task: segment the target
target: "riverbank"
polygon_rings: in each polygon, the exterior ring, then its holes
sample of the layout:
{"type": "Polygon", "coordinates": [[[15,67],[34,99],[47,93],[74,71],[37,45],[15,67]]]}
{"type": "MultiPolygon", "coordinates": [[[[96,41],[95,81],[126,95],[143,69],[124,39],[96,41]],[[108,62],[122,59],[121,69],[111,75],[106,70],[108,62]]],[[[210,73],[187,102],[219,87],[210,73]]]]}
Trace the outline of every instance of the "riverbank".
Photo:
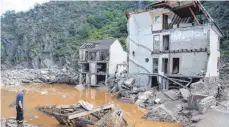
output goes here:
{"type": "Polygon", "coordinates": [[[78,82],[78,75],[77,71],[71,68],[67,67],[62,67],[64,68],[56,68],[38,69],[26,69],[26,68],[18,70],[1,70],[1,86],[19,85],[24,83],[60,83],[73,84],[77,84],[78,82]]]}
{"type": "Polygon", "coordinates": [[[1,88],[2,96],[1,100],[2,104],[1,111],[2,109],[2,117],[6,118],[9,117],[15,116],[15,109],[7,106],[14,101],[17,93],[22,87],[28,90],[28,92],[25,96],[25,120],[30,124],[34,124],[41,125],[47,127],[60,126],[56,120],[36,110],[35,107],[40,106],[58,104],[56,105],[65,104],[76,104],[79,100],[83,100],[88,102],[96,106],[109,103],[113,103],[119,107],[123,110],[128,123],[129,127],[142,127],[142,126],[146,127],[150,126],[161,127],[178,127],[180,126],[176,123],[155,122],[146,120],[141,118],[149,111],[139,107],[133,104],[122,103],[111,94],[110,94],[105,91],[94,89],[86,89],[80,92],[75,89],[74,86],[63,84],[28,84],[30,85],[14,86],[8,86],[1,88]]]}

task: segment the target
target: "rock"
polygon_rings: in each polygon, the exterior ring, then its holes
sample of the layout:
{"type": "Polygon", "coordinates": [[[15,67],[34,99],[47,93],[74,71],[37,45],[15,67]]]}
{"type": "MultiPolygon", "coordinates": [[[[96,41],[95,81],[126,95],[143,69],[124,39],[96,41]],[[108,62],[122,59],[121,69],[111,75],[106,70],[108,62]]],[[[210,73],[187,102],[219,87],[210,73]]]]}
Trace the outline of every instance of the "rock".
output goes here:
{"type": "Polygon", "coordinates": [[[144,92],[139,94],[137,101],[134,103],[137,105],[143,105],[144,102],[149,98],[152,93],[151,91],[146,91],[144,92]]]}
{"type": "Polygon", "coordinates": [[[153,107],[151,111],[145,115],[144,115],[143,119],[144,118],[148,120],[159,122],[173,122],[177,121],[176,119],[168,109],[162,104],[161,105],[153,107]]]}
{"type": "Polygon", "coordinates": [[[203,114],[204,113],[205,113],[208,108],[212,106],[215,106],[216,105],[216,101],[215,97],[211,96],[207,96],[209,97],[206,97],[200,101],[197,105],[198,107],[198,111],[203,114]]]}
{"type": "Polygon", "coordinates": [[[134,82],[134,78],[129,78],[131,79],[128,79],[123,83],[129,87],[131,87],[132,86],[134,82]]]}
{"type": "Polygon", "coordinates": [[[121,102],[126,103],[134,104],[136,100],[136,97],[135,96],[131,96],[129,97],[121,97],[120,100],[121,102]]]}
{"type": "Polygon", "coordinates": [[[85,87],[81,84],[80,84],[75,87],[78,91],[81,91],[85,89],[85,87]]]}
{"type": "Polygon", "coordinates": [[[190,93],[188,89],[182,88],[180,89],[179,89],[183,98],[183,99],[187,101],[187,100],[190,95],[190,93]]]}
{"type": "Polygon", "coordinates": [[[41,91],[41,93],[42,95],[47,94],[48,94],[48,91],[41,91]]]}
{"type": "Polygon", "coordinates": [[[6,119],[2,118],[1,118],[1,125],[0,123],[1,127],[6,127],[6,119]]]}
{"type": "Polygon", "coordinates": [[[25,83],[31,83],[31,81],[26,79],[24,79],[20,82],[25,83]]]}
{"type": "Polygon", "coordinates": [[[178,97],[177,93],[173,90],[170,90],[163,93],[173,100],[177,100],[178,98],[178,97]]]}
{"type": "Polygon", "coordinates": [[[204,118],[206,116],[204,115],[197,115],[191,118],[192,123],[193,122],[198,122],[204,118]]]}

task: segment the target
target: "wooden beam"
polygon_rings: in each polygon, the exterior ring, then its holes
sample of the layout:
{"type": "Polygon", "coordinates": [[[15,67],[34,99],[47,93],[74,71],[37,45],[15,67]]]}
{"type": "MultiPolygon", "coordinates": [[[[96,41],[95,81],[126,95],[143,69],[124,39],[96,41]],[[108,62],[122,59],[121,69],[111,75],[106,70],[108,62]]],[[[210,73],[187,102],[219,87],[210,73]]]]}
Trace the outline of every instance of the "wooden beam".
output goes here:
{"type": "Polygon", "coordinates": [[[68,119],[72,119],[83,116],[88,115],[92,113],[98,112],[98,111],[106,109],[110,109],[114,108],[114,104],[108,104],[106,105],[100,106],[89,111],[85,111],[75,114],[77,113],[74,113],[68,114],[68,119]]]}
{"type": "Polygon", "coordinates": [[[200,23],[198,19],[191,8],[189,6],[189,9],[193,16],[195,20],[196,20],[199,25],[200,23]]]}
{"type": "Polygon", "coordinates": [[[160,76],[169,80],[170,81],[171,81],[180,86],[184,88],[186,88],[186,86],[185,86],[180,83],[179,83],[176,81],[166,76],[157,74],[160,76]]]}

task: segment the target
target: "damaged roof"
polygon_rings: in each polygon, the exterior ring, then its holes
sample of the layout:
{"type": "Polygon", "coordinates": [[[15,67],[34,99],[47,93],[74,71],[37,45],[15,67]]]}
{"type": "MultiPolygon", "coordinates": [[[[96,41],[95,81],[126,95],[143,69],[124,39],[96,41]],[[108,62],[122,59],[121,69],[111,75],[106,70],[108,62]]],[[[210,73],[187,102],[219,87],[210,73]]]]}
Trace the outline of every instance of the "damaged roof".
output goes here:
{"type": "Polygon", "coordinates": [[[109,49],[112,44],[117,40],[116,38],[112,38],[110,39],[96,40],[94,40],[90,41],[90,40],[84,43],[80,48],[81,49],[90,49],[94,50],[103,49],[109,49]]]}
{"type": "Polygon", "coordinates": [[[220,28],[218,27],[213,19],[206,10],[203,6],[199,0],[195,0],[193,1],[178,1],[180,2],[174,1],[163,1],[155,3],[152,4],[146,7],[145,10],[150,10],[160,8],[166,8],[170,10],[179,16],[179,17],[184,18],[189,17],[193,17],[193,13],[195,15],[199,15],[204,14],[206,18],[207,18],[209,22],[214,24],[217,28],[222,36],[224,35],[220,28]]]}

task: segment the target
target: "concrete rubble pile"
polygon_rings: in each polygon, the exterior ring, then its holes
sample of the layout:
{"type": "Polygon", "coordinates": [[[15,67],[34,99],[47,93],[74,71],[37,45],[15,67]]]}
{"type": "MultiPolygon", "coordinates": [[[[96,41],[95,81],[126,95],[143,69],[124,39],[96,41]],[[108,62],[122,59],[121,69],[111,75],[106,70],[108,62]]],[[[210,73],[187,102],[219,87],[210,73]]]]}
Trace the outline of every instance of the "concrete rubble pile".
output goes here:
{"type": "Polygon", "coordinates": [[[58,68],[40,69],[30,69],[12,70],[3,70],[1,73],[1,79],[2,77],[1,85],[4,86],[15,85],[19,85],[23,83],[59,83],[76,84],[78,81],[78,77],[77,73],[73,69],[66,67],[62,68],[58,68]]]}
{"type": "MultiPolygon", "coordinates": [[[[1,119],[1,127],[21,127],[17,125],[17,123],[16,118],[12,117],[10,117],[6,119],[2,118],[1,119]]],[[[37,125],[24,123],[23,126],[24,127],[40,127],[37,125]]]]}
{"type": "Polygon", "coordinates": [[[200,122],[206,118],[203,116],[208,116],[210,109],[220,108],[224,110],[229,107],[229,103],[225,104],[227,102],[221,103],[217,102],[219,93],[218,88],[220,87],[218,78],[210,78],[206,77],[197,82],[191,84],[189,88],[185,88],[165,90],[159,90],[156,88],[146,88],[138,87],[136,83],[134,78],[128,77],[123,78],[117,78],[107,83],[110,88],[110,92],[115,94],[122,102],[129,103],[133,103],[141,107],[146,108],[150,110],[150,111],[142,117],[146,119],[154,121],[171,122],[177,122],[182,124],[186,127],[192,127],[196,126],[200,122]]]}

